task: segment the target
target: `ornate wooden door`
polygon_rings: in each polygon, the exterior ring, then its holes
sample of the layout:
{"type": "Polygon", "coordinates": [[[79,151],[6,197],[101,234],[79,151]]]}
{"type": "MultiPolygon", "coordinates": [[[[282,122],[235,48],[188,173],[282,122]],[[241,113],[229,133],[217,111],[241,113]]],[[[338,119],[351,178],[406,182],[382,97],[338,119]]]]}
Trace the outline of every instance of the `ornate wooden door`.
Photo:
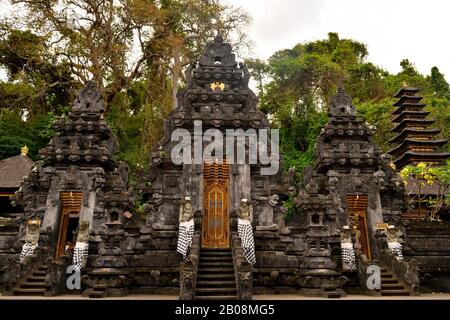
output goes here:
{"type": "Polygon", "coordinates": [[[202,241],[202,247],[207,248],[228,248],[230,244],[229,207],[229,164],[221,164],[215,163],[213,164],[204,164],[203,177],[204,182],[203,205],[202,241]]]}
{"type": "MultiPolygon", "coordinates": [[[[61,216],[58,240],[58,245],[56,251],[56,258],[64,254],[68,239],[67,235],[68,233],[69,222],[71,218],[78,221],[81,207],[82,196],[82,192],[67,192],[60,192],[61,207],[61,216]]],[[[73,242],[72,245],[76,245],[73,242]]]]}
{"type": "Polygon", "coordinates": [[[368,260],[372,260],[367,222],[366,214],[366,210],[368,202],[368,195],[347,195],[347,203],[348,211],[350,215],[350,219],[352,222],[352,226],[355,231],[358,232],[359,236],[357,239],[361,245],[361,252],[365,254],[368,260]]]}

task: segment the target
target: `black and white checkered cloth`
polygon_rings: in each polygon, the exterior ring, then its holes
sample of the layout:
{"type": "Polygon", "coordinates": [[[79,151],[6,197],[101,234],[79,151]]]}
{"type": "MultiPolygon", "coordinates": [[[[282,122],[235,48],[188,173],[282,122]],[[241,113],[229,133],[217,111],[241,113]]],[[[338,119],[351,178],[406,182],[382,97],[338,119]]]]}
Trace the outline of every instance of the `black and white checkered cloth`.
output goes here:
{"type": "Polygon", "coordinates": [[[34,254],[34,250],[37,248],[37,244],[33,245],[27,242],[23,245],[19,260],[21,264],[24,261],[25,257],[30,256],[31,256],[34,254]]]}
{"type": "Polygon", "coordinates": [[[75,266],[75,270],[77,271],[81,271],[81,269],[85,267],[87,260],[88,256],[88,252],[89,246],[88,242],[76,242],[73,255],[73,265],[75,266]]]}
{"type": "Polygon", "coordinates": [[[186,222],[181,222],[179,226],[179,230],[177,246],[177,252],[183,255],[183,259],[186,259],[188,250],[191,245],[192,245],[192,241],[195,230],[194,225],[194,219],[192,219],[186,222]]]}
{"type": "Polygon", "coordinates": [[[252,264],[256,264],[255,250],[253,234],[252,226],[250,222],[251,221],[246,220],[238,219],[238,232],[239,236],[241,239],[241,244],[243,248],[244,252],[244,255],[248,263],[252,264]]]}
{"type": "Polygon", "coordinates": [[[402,249],[402,245],[398,242],[388,242],[388,247],[393,254],[400,260],[403,260],[402,249]]]}
{"type": "Polygon", "coordinates": [[[341,257],[343,264],[343,268],[348,271],[356,271],[355,254],[353,244],[349,242],[341,242],[341,257]]]}

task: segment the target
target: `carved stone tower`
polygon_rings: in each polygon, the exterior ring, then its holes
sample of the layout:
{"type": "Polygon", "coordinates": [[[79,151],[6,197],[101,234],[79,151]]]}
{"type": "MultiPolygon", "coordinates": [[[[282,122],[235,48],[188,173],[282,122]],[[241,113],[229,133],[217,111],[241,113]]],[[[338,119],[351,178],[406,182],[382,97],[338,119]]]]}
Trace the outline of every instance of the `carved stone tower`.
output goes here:
{"type": "Polygon", "coordinates": [[[180,260],[175,251],[178,226],[178,217],[179,207],[186,196],[190,197],[194,209],[195,227],[200,236],[200,252],[217,249],[230,250],[236,242],[231,240],[237,231],[237,220],[236,213],[242,199],[248,199],[253,209],[253,223],[257,232],[275,232],[282,222],[276,196],[279,187],[276,182],[279,177],[278,162],[276,158],[276,167],[272,175],[261,175],[261,169],[271,167],[268,163],[251,162],[250,158],[257,156],[259,150],[257,141],[252,139],[262,135],[259,129],[266,129],[266,145],[271,143],[267,138],[269,126],[264,114],[256,108],[257,98],[248,86],[250,75],[245,65],[236,61],[230,44],[224,42],[219,34],[212,42],[208,43],[201,57],[190,65],[186,72],[187,86],[178,93],[178,107],[170,115],[165,124],[165,135],[158,148],[151,156],[151,171],[147,180],[152,186],[144,188],[144,197],[147,201],[148,214],[147,225],[152,235],[160,240],[160,254],[165,256],[164,260],[169,264],[180,260]],[[212,146],[214,140],[214,152],[207,153],[212,146]],[[180,145],[185,146],[181,156],[180,145]]]}
{"type": "MultiPolygon", "coordinates": [[[[78,234],[82,223],[89,226],[83,241],[88,241],[90,254],[86,269],[82,271],[84,282],[84,288],[100,285],[97,280],[101,277],[102,293],[109,291],[110,295],[127,293],[120,288],[123,282],[119,285],[117,279],[126,276],[125,266],[126,262],[122,254],[122,244],[125,240],[123,228],[129,221],[123,214],[133,207],[132,193],[128,188],[128,167],[125,163],[114,160],[114,156],[118,149],[115,138],[103,117],[104,108],[100,92],[94,83],[90,82],[79,93],[68,116],[63,116],[53,124],[56,133],[47,146],[40,151],[42,161],[38,161],[25,179],[16,195],[16,202],[24,209],[23,224],[32,219],[40,219],[40,233],[38,247],[46,250],[34,263],[21,268],[47,268],[51,290],[45,294],[61,293],[69,289],[64,286],[67,267],[72,264],[72,254],[76,243],[82,237],[78,234]]],[[[19,238],[24,239],[23,233],[19,238]]]]}

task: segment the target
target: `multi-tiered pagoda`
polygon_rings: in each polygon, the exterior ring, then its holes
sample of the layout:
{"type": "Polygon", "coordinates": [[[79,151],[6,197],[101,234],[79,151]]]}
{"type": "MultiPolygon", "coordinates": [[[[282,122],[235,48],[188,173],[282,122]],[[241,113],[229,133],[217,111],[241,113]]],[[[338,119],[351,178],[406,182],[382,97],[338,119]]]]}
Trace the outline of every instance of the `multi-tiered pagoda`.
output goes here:
{"type": "Polygon", "coordinates": [[[426,162],[433,163],[440,162],[450,157],[450,152],[438,151],[438,149],[447,142],[447,139],[435,139],[435,137],[441,130],[433,128],[428,128],[428,126],[434,123],[433,119],[426,119],[430,112],[422,110],[426,104],[421,102],[422,96],[417,95],[419,89],[414,87],[403,87],[394,97],[400,99],[393,105],[397,107],[392,113],[395,126],[391,131],[397,134],[390,142],[398,145],[387,152],[397,159],[393,162],[399,169],[407,165],[422,162],[426,162]]]}

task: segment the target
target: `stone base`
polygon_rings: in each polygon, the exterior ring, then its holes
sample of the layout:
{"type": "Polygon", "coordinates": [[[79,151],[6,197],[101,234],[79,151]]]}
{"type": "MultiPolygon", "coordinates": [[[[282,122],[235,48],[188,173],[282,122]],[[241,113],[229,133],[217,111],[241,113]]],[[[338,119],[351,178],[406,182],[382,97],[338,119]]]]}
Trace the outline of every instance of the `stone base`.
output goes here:
{"type": "Polygon", "coordinates": [[[96,288],[90,288],[86,290],[82,293],[82,296],[92,298],[96,298],[115,297],[123,297],[128,295],[128,289],[126,288],[108,288],[98,287],[96,288]]]}
{"type": "Polygon", "coordinates": [[[301,295],[312,297],[336,298],[340,298],[346,296],[346,294],[342,289],[332,288],[329,289],[325,288],[301,288],[298,293],[301,295]]]}

